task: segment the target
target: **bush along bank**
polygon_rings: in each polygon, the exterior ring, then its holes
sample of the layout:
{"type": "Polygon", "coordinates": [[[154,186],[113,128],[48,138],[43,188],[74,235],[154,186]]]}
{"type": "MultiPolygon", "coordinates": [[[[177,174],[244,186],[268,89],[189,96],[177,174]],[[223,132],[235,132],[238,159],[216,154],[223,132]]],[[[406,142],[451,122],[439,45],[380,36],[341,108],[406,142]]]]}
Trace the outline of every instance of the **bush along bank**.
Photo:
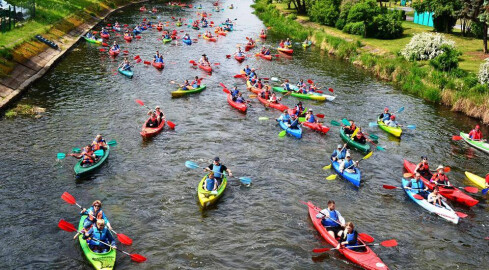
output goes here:
{"type": "MultiPolygon", "coordinates": [[[[308,37],[317,46],[333,55],[372,72],[377,77],[383,80],[392,82],[404,92],[418,96],[430,102],[447,105],[454,111],[461,112],[472,117],[481,119],[483,123],[489,124],[489,87],[485,84],[478,83],[485,81],[476,74],[458,68],[458,57],[460,53],[456,48],[457,44],[453,44],[449,41],[440,43],[440,49],[444,54],[437,52],[428,57],[422,57],[418,59],[406,57],[400,51],[396,54],[388,53],[382,48],[374,48],[370,46],[363,46],[362,37],[354,36],[332,35],[327,26],[322,26],[316,23],[300,21],[295,14],[285,15],[278,10],[275,5],[266,0],[257,0],[253,6],[256,14],[272,32],[288,36],[293,39],[302,41],[308,37]]],[[[489,63],[486,72],[479,72],[479,76],[489,75],[489,63]]],[[[439,39],[439,36],[425,38],[428,39],[439,39]]],[[[423,44],[410,44],[414,48],[423,44]]]]}

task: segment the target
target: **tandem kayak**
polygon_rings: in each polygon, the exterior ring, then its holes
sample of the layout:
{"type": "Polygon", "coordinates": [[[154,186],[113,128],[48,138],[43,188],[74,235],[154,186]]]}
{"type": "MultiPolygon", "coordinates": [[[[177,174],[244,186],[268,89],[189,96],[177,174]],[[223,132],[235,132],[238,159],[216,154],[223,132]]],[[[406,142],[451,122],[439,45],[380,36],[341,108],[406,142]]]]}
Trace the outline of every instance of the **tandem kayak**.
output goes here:
{"type": "MultiPolygon", "coordinates": [[[[337,97],[335,96],[328,95],[324,94],[314,93],[302,94],[295,91],[297,90],[293,90],[290,95],[299,98],[312,100],[321,101],[332,101],[337,97]]],[[[288,91],[286,90],[282,87],[273,87],[272,90],[278,92],[286,94],[288,91]]]]}
{"type": "Polygon", "coordinates": [[[279,120],[277,120],[277,121],[282,129],[287,131],[286,132],[286,133],[291,135],[295,137],[300,139],[302,136],[302,128],[301,130],[300,125],[298,129],[292,129],[287,126],[283,121],[279,120]]]}
{"type": "Polygon", "coordinates": [[[402,186],[404,190],[408,197],[416,203],[431,213],[433,213],[455,224],[458,224],[459,218],[453,209],[441,199],[442,205],[434,205],[426,200],[428,193],[423,191],[418,192],[404,188],[410,181],[403,178],[402,181],[402,186]],[[414,194],[417,194],[425,198],[421,200],[414,198],[414,194]]]}
{"type": "MultiPolygon", "coordinates": [[[[337,250],[342,254],[349,260],[354,263],[366,269],[371,270],[384,270],[389,269],[378,256],[374,252],[369,246],[365,246],[365,249],[362,251],[355,251],[344,247],[337,250]]],[[[309,215],[313,224],[313,225],[322,237],[325,240],[334,247],[338,246],[338,241],[333,237],[329,234],[325,227],[321,224],[321,219],[316,218],[316,215],[322,210],[310,202],[307,203],[309,210],[309,215]]],[[[364,243],[358,236],[359,245],[366,245],[365,241],[364,243]]]]}
{"type": "Polygon", "coordinates": [[[190,39],[182,39],[182,40],[185,44],[190,45],[192,44],[192,40],[190,39]]]}
{"type": "Polygon", "coordinates": [[[165,125],[165,121],[163,118],[159,126],[155,128],[147,127],[146,126],[148,120],[149,122],[149,118],[143,125],[140,133],[143,138],[143,139],[147,139],[151,137],[155,136],[160,133],[163,129],[165,125]]]}
{"type": "Polygon", "coordinates": [[[114,56],[114,57],[118,55],[120,53],[120,49],[116,50],[114,50],[110,49],[109,51],[109,55],[114,56]]]}
{"type": "MultiPolygon", "coordinates": [[[[443,196],[452,201],[454,201],[465,205],[471,207],[477,204],[479,201],[475,199],[464,193],[457,188],[452,186],[453,187],[447,187],[439,186],[439,193],[443,196]]],[[[404,159],[404,167],[409,173],[413,174],[416,167],[416,164],[410,162],[404,159]]],[[[431,182],[427,178],[421,177],[424,184],[431,190],[437,185],[431,182]]]]}
{"type": "Polygon", "coordinates": [[[251,82],[248,80],[246,80],[247,89],[255,94],[259,95],[259,94],[264,90],[253,86],[252,86],[251,82]]]}
{"type": "Polygon", "coordinates": [[[160,62],[155,62],[153,59],[152,64],[152,66],[156,68],[157,69],[163,69],[164,67],[164,63],[160,62]]]}
{"type": "Polygon", "coordinates": [[[129,42],[133,41],[132,40],[132,36],[124,36],[124,40],[128,41],[129,42]]]}
{"type": "Polygon", "coordinates": [[[87,38],[86,36],[85,36],[83,36],[86,41],[90,43],[100,44],[104,41],[101,39],[96,40],[98,39],[87,38]]]}
{"type": "Polygon", "coordinates": [[[157,27],[156,25],[156,29],[159,31],[162,31],[163,27],[159,25],[157,27]]]}
{"type": "Polygon", "coordinates": [[[218,35],[224,36],[227,36],[227,33],[223,31],[216,31],[214,32],[218,35]]]}
{"type": "Polygon", "coordinates": [[[355,172],[356,173],[351,173],[346,171],[346,170],[342,173],[340,170],[340,166],[339,162],[331,160],[332,166],[338,175],[347,180],[357,187],[360,187],[361,177],[361,172],[358,168],[354,168],[355,172]]]}
{"type": "Polygon", "coordinates": [[[255,55],[259,56],[264,59],[270,61],[272,60],[272,55],[267,55],[260,53],[259,53],[255,55]]]}
{"type": "Polygon", "coordinates": [[[199,183],[197,190],[198,198],[201,206],[203,207],[207,207],[215,203],[222,195],[226,188],[227,184],[227,179],[225,175],[224,176],[221,184],[216,191],[210,192],[212,191],[206,191],[203,186],[207,175],[205,175],[201,181],[199,183]]]}
{"type": "Polygon", "coordinates": [[[75,164],[74,169],[75,174],[79,176],[90,172],[100,167],[106,160],[110,153],[110,148],[107,144],[107,150],[105,150],[103,156],[102,156],[94,163],[90,166],[84,167],[86,166],[82,166],[82,159],[81,159],[75,164]]]}
{"type": "Polygon", "coordinates": [[[283,48],[279,47],[276,49],[280,52],[288,54],[293,54],[293,49],[287,48],[283,48]]]}
{"type": "Polygon", "coordinates": [[[484,178],[474,174],[466,171],[465,174],[468,179],[479,187],[483,189],[487,188],[486,187],[486,180],[484,178]]]}
{"type": "Polygon", "coordinates": [[[247,109],[247,104],[245,103],[239,103],[232,100],[232,95],[230,94],[228,94],[227,99],[228,103],[233,107],[240,111],[241,112],[246,113],[247,109]]]}
{"type": "Polygon", "coordinates": [[[178,90],[174,91],[171,92],[172,97],[175,98],[181,97],[190,94],[202,92],[205,88],[206,90],[206,85],[202,85],[198,88],[196,88],[188,90],[182,90],[180,87],[178,90]]]}
{"type": "Polygon", "coordinates": [[[121,67],[120,69],[119,67],[118,72],[129,78],[132,78],[134,73],[133,72],[132,70],[123,70],[121,67]]]}
{"type": "Polygon", "coordinates": [[[473,147],[478,149],[484,152],[489,153],[489,143],[482,141],[471,140],[468,135],[467,133],[460,132],[460,135],[464,140],[466,142],[473,147]]]}
{"type": "Polygon", "coordinates": [[[343,126],[340,130],[340,136],[342,139],[344,141],[351,147],[356,149],[362,152],[367,153],[371,151],[370,145],[368,143],[366,144],[362,144],[353,140],[350,135],[345,134],[343,126]]]}
{"type": "Polygon", "coordinates": [[[234,57],[237,61],[241,63],[242,62],[245,60],[245,56],[241,56],[235,55],[234,57]]]}
{"type": "Polygon", "coordinates": [[[257,97],[258,100],[267,107],[273,108],[278,110],[282,112],[285,110],[286,110],[290,109],[285,105],[284,104],[271,102],[263,98],[258,94],[257,97]]]}
{"type": "MultiPolygon", "coordinates": [[[[116,250],[111,248],[108,252],[104,253],[96,253],[91,250],[88,245],[87,240],[83,239],[83,234],[80,234],[78,237],[80,244],[82,250],[85,256],[92,266],[97,270],[109,270],[113,269],[116,261],[116,250]]],[[[85,220],[88,216],[85,215],[81,217],[78,228],[79,232],[83,229],[83,225],[85,220]]]]}
{"type": "Polygon", "coordinates": [[[402,132],[402,128],[400,127],[391,127],[386,125],[382,120],[383,119],[378,118],[377,121],[378,127],[390,134],[396,137],[401,137],[402,132]]]}
{"type": "Polygon", "coordinates": [[[319,123],[317,123],[303,122],[302,125],[316,131],[318,131],[325,134],[328,132],[329,132],[330,128],[319,123]]]}
{"type": "Polygon", "coordinates": [[[203,70],[209,73],[213,72],[212,71],[212,67],[210,66],[206,66],[199,64],[198,67],[203,70]]]}

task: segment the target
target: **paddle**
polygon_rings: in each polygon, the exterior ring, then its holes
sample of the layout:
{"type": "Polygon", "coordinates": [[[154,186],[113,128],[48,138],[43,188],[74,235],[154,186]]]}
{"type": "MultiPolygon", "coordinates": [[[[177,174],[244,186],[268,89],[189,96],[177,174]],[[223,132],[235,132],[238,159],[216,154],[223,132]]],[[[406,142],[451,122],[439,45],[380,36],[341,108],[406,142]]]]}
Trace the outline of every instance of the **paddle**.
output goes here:
{"type": "MultiPolygon", "coordinates": [[[[135,101],[142,106],[143,106],[148,109],[152,111],[152,109],[151,109],[147,106],[146,106],[142,100],[136,99],[135,101]]],[[[172,122],[168,120],[166,120],[166,122],[171,129],[174,129],[176,125],[172,122]]]]}
{"type": "MultiPolygon", "coordinates": [[[[199,166],[196,162],[190,161],[186,161],[185,164],[186,167],[192,169],[194,169],[201,168],[205,170],[205,168],[199,166]]],[[[235,176],[230,176],[239,179],[241,182],[242,183],[246,185],[250,185],[252,181],[252,179],[248,177],[239,177],[239,178],[235,176]]]]}
{"type": "MultiPolygon", "coordinates": [[[[82,207],[78,204],[73,196],[67,192],[64,192],[61,196],[62,199],[69,204],[75,205],[79,207],[81,209],[83,209],[83,207],[82,207]]],[[[118,239],[122,244],[127,245],[132,245],[132,239],[129,237],[121,233],[122,234],[119,234],[113,230],[110,230],[115,234],[116,234],[118,239]]]]}
{"type": "MultiPolygon", "coordinates": [[[[391,240],[386,240],[380,243],[363,245],[360,245],[349,247],[348,248],[364,247],[369,246],[377,246],[390,247],[394,247],[398,245],[397,241],[394,239],[389,239],[391,240]]],[[[327,248],[313,249],[313,252],[316,253],[321,253],[334,250],[338,250],[347,247],[341,247],[339,248],[327,248]]]]}
{"type": "Polygon", "coordinates": [[[456,135],[454,135],[453,137],[452,135],[452,140],[457,141],[464,139],[460,136],[456,135]]]}
{"type": "Polygon", "coordinates": [[[484,189],[480,192],[484,195],[486,195],[488,193],[489,189],[489,188],[486,188],[484,189]]]}
{"type": "MultiPolygon", "coordinates": [[[[127,255],[134,261],[140,263],[146,261],[145,257],[139,254],[132,254],[128,253],[109,244],[96,239],[91,238],[93,239],[92,240],[96,241],[116,250],[121,252],[127,255]]],[[[58,222],[58,227],[63,230],[69,232],[76,232],[80,234],[83,232],[77,230],[74,226],[74,225],[62,219],[58,222]]]]}

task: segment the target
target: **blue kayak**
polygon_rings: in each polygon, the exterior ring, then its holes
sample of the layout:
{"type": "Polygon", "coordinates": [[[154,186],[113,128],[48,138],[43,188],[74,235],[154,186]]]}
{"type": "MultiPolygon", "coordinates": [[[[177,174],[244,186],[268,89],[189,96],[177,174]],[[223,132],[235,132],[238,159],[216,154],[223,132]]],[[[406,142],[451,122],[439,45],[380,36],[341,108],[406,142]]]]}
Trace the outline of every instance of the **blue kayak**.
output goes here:
{"type": "Polygon", "coordinates": [[[133,31],[134,35],[138,35],[138,34],[142,33],[142,31],[134,30],[133,31]]]}
{"type": "Polygon", "coordinates": [[[345,170],[342,174],[340,171],[340,164],[336,161],[331,161],[334,169],[338,175],[347,180],[353,184],[357,187],[360,187],[361,177],[361,173],[359,169],[357,168],[353,168],[355,169],[355,173],[350,173],[346,171],[345,170]]]}
{"type": "Polygon", "coordinates": [[[120,73],[130,78],[132,78],[134,73],[132,72],[134,71],[128,70],[124,70],[121,68],[118,69],[119,73],[120,73]]]}
{"type": "Polygon", "coordinates": [[[302,130],[299,125],[299,129],[292,129],[288,128],[288,127],[283,121],[277,120],[280,126],[283,130],[286,130],[286,133],[291,135],[295,137],[300,139],[302,136],[302,130]]]}
{"type": "Polygon", "coordinates": [[[190,45],[192,44],[192,40],[190,39],[182,39],[182,40],[185,44],[190,45]]]}

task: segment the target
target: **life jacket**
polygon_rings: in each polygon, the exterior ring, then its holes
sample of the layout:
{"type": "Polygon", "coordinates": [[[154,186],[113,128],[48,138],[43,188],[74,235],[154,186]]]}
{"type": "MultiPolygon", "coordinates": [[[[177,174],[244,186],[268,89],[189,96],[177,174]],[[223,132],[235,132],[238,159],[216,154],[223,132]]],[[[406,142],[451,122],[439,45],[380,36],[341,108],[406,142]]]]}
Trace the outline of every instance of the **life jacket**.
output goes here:
{"type": "Polygon", "coordinates": [[[289,114],[283,114],[282,117],[282,121],[285,122],[290,122],[291,118],[289,114]]]}
{"type": "Polygon", "coordinates": [[[291,90],[290,85],[289,83],[285,83],[284,88],[285,90],[290,91],[291,90]]]}
{"type": "Polygon", "coordinates": [[[275,96],[271,96],[270,98],[270,102],[277,103],[277,97],[275,96]]]}
{"type": "Polygon", "coordinates": [[[256,85],[256,88],[262,89],[263,88],[263,84],[260,82],[259,81],[256,85]]]}
{"type": "Polygon", "coordinates": [[[249,68],[246,69],[246,68],[242,70],[248,75],[251,73],[251,69],[249,68]]]}
{"type": "Polygon", "coordinates": [[[315,117],[312,113],[308,120],[309,123],[315,123],[316,121],[315,117]]]}
{"type": "Polygon", "coordinates": [[[295,109],[296,111],[296,115],[301,115],[303,112],[304,108],[301,106],[300,108],[299,105],[296,105],[295,109]]]}
{"type": "Polygon", "coordinates": [[[159,60],[159,62],[164,63],[162,55],[160,55],[159,60]]]}
{"type": "Polygon", "coordinates": [[[199,87],[199,81],[198,80],[194,80],[193,82],[192,80],[192,87],[196,88],[199,87]]]}
{"type": "Polygon", "coordinates": [[[94,163],[94,160],[92,156],[93,152],[92,151],[90,155],[86,152],[83,152],[82,155],[83,155],[82,158],[82,164],[90,164],[94,163]]]}
{"type": "MultiPolygon", "coordinates": [[[[107,227],[103,227],[105,228],[101,230],[99,230],[97,226],[93,226],[92,229],[93,231],[92,238],[98,240],[102,241],[107,243],[108,236],[107,234],[109,233],[107,227]]],[[[105,246],[105,245],[99,242],[95,241],[93,241],[92,244],[97,245],[101,245],[105,246]]]]}
{"type": "Polygon", "coordinates": [[[290,127],[292,129],[299,129],[298,125],[299,123],[298,119],[294,119],[296,120],[292,120],[290,127]]]}
{"type": "Polygon", "coordinates": [[[479,129],[479,131],[476,131],[474,128],[471,132],[470,130],[469,137],[473,140],[481,140],[482,138],[482,133],[479,129]]]}
{"type": "Polygon", "coordinates": [[[327,209],[327,210],[329,213],[329,218],[322,219],[321,223],[322,223],[323,226],[332,227],[338,227],[341,226],[332,220],[334,220],[338,222],[339,224],[339,215],[336,210],[330,211],[332,210],[327,209]]]}
{"type": "Polygon", "coordinates": [[[270,93],[270,92],[265,90],[260,94],[262,94],[262,98],[263,98],[267,100],[269,99],[270,93]]]}
{"type": "Polygon", "coordinates": [[[104,215],[103,216],[103,212],[101,208],[97,211],[93,208],[93,206],[86,211],[89,213],[88,218],[90,221],[95,222],[97,218],[98,219],[102,219],[104,215]],[[92,212],[92,215],[90,215],[90,212],[92,212]]]}
{"type": "Polygon", "coordinates": [[[423,162],[422,162],[418,164],[418,172],[421,174],[426,174],[424,173],[429,172],[429,164],[427,163],[423,164],[423,162]]]}
{"type": "Polygon", "coordinates": [[[175,35],[173,36],[177,35],[177,31],[175,30],[173,30],[172,33],[172,35],[175,35]]]}
{"type": "Polygon", "coordinates": [[[340,151],[337,150],[339,149],[334,150],[334,151],[332,155],[332,156],[337,158],[338,159],[345,159],[347,150],[345,149],[347,148],[344,149],[340,151]]]}
{"type": "Polygon", "coordinates": [[[385,121],[390,120],[391,114],[389,113],[383,113],[383,116],[382,121],[385,122],[385,121]]]}
{"type": "Polygon", "coordinates": [[[421,179],[418,181],[415,179],[411,179],[411,188],[414,189],[419,189],[414,192],[420,192],[422,188],[423,189],[424,189],[424,185],[421,179]]]}
{"type": "Polygon", "coordinates": [[[106,141],[102,139],[100,142],[96,142],[98,141],[94,140],[91,145],[92,146],[92,150],[95,151],[101,149],[105,142],[106,141]]]}
{"type": "Polygon", "coordinates": [[[214,189],[215,182],[215,178],[211,179],[209,178],[207,178],[206,183],[206,190],[211,191],[214,189]]]}
{"type": "Polygon", "coordinates": [[[235,90],[233,90],[232,95],[234,97],[238,95],[239,94],[239,90],[237,89],[235,90]]]}
{"type": "Polygon", "coordinates": [[[356,126],[355,124],[351,124],[349,130],[353,132],[355,131],[357,127],[356,126]]]}
{"type": "Polygon", "coordinates": [[[245,98],[241,97],[238,96],[236,100],[237,103],[244,103],[244,99],[245,98]]]}
{"type": "Polygon", "coordinates": [[[219,165],[213,164],[213,169],[212,171],[214,172],[214,176],[217,178],[222,178],[221,167],[223,166],[219,165]]]}
{"type": "Polygon", "coordinates": [[[435,181],[439,184],[447,185],[445,184],[447,184],[449,180],[447,176],[444,174],[435,173],[435,175],[434,173],[431,179],[431,181],[435,181]]]}
{"type": "Polygon", "coordinates": [[[157,127],[158,123],[156,116],[155,118],[151,117],[147,122],[146,127],[155,128],[157,127]]]}
{"type": "MultiPolygon", "coordinates": [[[[353,241],[355,240],[355,236],[356,232],[354,231],[352,231],[352,233],[346,235],[346,241],[351,242],[349,241],[353,241]]],[[[348,247],[358,246],[358,241],[357,241],[352,244],[346,244],[345,247],[350,248],[348,247]]]]}

